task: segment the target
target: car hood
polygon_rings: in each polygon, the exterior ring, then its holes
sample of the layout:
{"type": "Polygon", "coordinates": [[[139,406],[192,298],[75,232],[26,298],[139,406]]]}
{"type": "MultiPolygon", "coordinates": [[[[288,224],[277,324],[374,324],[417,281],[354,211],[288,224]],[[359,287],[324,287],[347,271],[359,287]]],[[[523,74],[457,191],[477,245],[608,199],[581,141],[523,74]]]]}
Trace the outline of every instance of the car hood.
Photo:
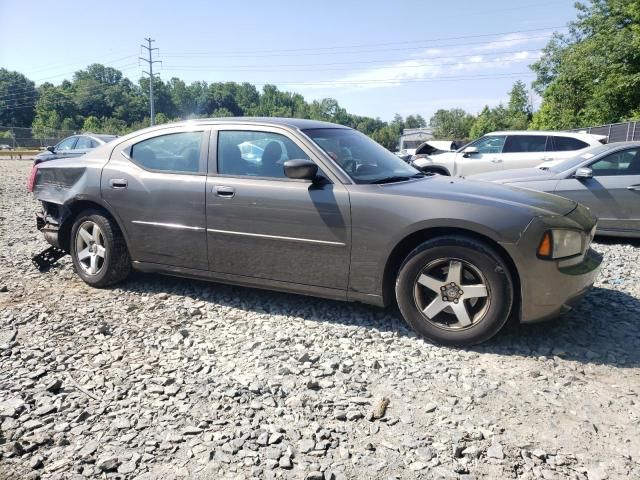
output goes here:
{"type": "Polygon", "coordinates": [[[571,200],[554,195],[527,189],[481,181],[435,175],[421,180],[386,184],[379,186],[386,189],[388,193],[415,197],[434,198],[464,203],[500,205],[528,210],[533,216],[552,215],[566,215],[575,209],[577,203],[571,200]]]}
{"type": "Polygon", "coordinates": [[[513,183],[544,180],[555,178],[555,173],[538,168],[523,168],[521,169],[515,169],[476,174],[465,177],[470,180],[477,180],[488,181],[498,183],[513,183]]]}

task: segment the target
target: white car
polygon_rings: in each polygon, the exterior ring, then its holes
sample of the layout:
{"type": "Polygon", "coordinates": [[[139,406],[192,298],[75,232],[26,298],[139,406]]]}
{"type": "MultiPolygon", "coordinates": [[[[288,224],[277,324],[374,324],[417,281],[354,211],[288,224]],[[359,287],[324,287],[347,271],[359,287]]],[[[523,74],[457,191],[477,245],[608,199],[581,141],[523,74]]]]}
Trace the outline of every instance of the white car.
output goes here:
{"type": "Polygon", "coordinates": [[[455,151],[442,153],[435,155],[420,155],[418,151],[410,162],[414,167],[426,173],[438,173],[443,175],[464,176],[481,173],[520,168],[535,167],[547,161],[560,160],[575,156],[577,152],[606,142],[606,136],[583,133],[532,131],[507,131],[503,132],[492,132],[455,151]]]}

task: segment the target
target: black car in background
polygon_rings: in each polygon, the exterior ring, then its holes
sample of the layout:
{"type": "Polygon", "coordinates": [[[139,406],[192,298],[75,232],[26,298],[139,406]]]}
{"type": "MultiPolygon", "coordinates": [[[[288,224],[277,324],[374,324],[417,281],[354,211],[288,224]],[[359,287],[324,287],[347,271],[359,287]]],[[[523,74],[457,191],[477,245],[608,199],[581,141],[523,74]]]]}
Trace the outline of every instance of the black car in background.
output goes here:
{"type": "Polygon", "coordinates": [[[54,146],[47,147],[45,151],[39,154],[35,158],[34,163],[38,164],[47,161],[60,158],[66,158],[77,157],[85,154],[89,151],[109,142],[118,137],[115,135],[107,135],[87,133],[67,137],[54,146]]]}

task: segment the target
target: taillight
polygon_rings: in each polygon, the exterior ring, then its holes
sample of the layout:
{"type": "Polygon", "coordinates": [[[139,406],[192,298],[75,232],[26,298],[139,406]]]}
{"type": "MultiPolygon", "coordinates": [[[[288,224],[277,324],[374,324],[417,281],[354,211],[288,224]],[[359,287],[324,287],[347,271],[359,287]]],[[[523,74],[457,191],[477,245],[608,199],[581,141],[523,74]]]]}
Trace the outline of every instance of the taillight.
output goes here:
{"type": "Polygon", "coordinates": [[[33,192],[38,168],[38,164],[34,164],[33,166],[28,180],[27,187],[28,192],[33,192]]]}

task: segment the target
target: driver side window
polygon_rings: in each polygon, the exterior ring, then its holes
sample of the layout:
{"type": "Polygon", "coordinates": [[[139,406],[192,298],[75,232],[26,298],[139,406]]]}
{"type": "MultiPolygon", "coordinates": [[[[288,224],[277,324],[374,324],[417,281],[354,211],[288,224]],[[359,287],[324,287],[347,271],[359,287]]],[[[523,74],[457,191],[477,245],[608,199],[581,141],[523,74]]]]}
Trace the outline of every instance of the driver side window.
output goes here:
{"type": "Polygon", "coordinates": [[[195,173],[199,172],[201,145],[204,132],[184,132],[157,136],[140,142],[132,146],[130,155],[132,160],[144,168],[150,170],[180,173],[195,173]]]}
{"type": "Polygon", "coordinates": [[[592,164],[591,167],[594,176],[607,176],[630,175],[640,175],[640,149],[633,149],[615,153],[604,158],[592,164]]]}
{"type": "Polygon", "coordinates": [[[486,136],[479,139],[469,146],[477,147],[478,153],[483,154],[492,154],[501,153],[507,136],[499,135],[492,135],[490,136],[486,136]]]}

